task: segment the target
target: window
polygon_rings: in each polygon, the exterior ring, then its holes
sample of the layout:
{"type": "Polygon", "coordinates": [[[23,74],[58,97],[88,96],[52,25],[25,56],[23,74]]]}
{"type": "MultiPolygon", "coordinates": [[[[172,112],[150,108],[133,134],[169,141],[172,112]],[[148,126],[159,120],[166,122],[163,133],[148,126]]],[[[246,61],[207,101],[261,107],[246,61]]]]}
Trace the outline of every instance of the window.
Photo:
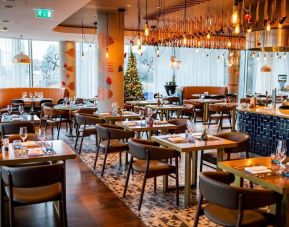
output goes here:
{"type": "Polygon", "coordinates": [[[59,54],[59,42],[37,41],[32,41],[32,46],[33,68],[33,87],[60,87],[60,77],[59,54]]]}
{"type": "Polygon", "coordinates": [[[30,72],[28,64],[17,64],[13,63],[13,59],[15,55],[21,52],[26,53],[24,54],[29,54],[28,47],[28,40],[12,39],[0,38],[0,87],[29,87],[29,76],[30,72]]]}

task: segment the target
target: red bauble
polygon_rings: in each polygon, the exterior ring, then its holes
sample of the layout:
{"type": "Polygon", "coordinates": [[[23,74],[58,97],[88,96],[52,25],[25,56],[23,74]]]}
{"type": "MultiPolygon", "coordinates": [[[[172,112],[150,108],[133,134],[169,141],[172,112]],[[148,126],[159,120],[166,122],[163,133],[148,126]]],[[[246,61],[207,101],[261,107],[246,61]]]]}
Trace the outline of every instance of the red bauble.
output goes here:
{"type": "Polygon", "coordinates": [[[252,17],[253,16],[249,13],[246,13],[248,14],[244,14],[246,15],[244,16],[246,21],[251,21],[252,17]]]}
{"type": "Polygon", "coordinates": [[[65,64],[64,62],[64,68],[68,67],[67,66],[66,62],[65,64]]]}
{"type": "Polygon", "coordinates": [[[112,84],[112,79],[108,76],[106,79],[106,83],[110,85],[112,84]]]}
{"type": "Polygon", "coordinates": [[[66,86],[66,82],[64,81],[61,82],[62,86],[66,86]]]}

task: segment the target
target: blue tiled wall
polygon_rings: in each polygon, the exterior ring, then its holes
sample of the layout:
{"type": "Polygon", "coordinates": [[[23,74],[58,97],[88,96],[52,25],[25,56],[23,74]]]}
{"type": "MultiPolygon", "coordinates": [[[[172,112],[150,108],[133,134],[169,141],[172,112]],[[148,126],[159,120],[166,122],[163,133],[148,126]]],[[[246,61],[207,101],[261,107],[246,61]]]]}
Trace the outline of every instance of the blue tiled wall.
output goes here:
{"type": "Polygon", "coordinates": [[[288,147],[289,143],[288,138],[289,140],[289,119],[271,116],[258,114],[248,112],[238,111],[238,125],[239,131],[248,133],[251,137],[250,144],[250,152],[260,155],[265,156],[270,156],[272,152],[275,152],[277,145],[278,140],[287,140],[287,156],[289,151],[288,147]]]}

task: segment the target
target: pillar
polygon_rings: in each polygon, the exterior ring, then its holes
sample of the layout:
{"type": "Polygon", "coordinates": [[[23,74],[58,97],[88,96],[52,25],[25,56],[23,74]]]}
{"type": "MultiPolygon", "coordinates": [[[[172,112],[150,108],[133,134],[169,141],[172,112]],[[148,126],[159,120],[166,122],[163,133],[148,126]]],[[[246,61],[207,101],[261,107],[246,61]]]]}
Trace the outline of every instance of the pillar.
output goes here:
{"type": "Polygon", "coordinates": [[[69,41],[60,41],[59,45],[60,63],[60,75],[61,87],[67,88],[69,93],[69,97],[74,97],[75,95],[75,87],[76,76],[75,78],[76,70],[76,65],[75,42],[69,41]]]}
{"type": "Polygon", "coordinates": [[[230,51],[229,54],[228,58],[227,71],[227,78],[226,82],[229,94],[238,94],[239,82],[239,76],[240,70],[239,72],[240,55],[240,51],[230,51]]]}
{"type": "Polygon", "coordinates": [[[98,37],[98,76],[98,111],[101,112],[112,112],[112,103],[117,102],[119,107],[123,109],[124,101],[124,75],[123,71],[124,57],[124,14],[117,12],[110,12],[108,13],[98,13],[97,15],[98,31],[97,29],[98,37]],[[106,55],[108,50],[108,56],[106,55]]]}

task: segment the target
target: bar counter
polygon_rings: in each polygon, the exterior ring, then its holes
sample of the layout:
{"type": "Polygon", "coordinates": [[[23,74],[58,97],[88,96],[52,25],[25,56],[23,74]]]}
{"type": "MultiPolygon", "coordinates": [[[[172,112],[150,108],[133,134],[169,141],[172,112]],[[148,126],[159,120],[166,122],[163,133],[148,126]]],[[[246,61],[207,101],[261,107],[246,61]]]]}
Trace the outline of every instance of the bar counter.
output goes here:
{"type": "Polygon", "coordinates": [[[275,152],[278,140],[287,140],[287,155],[288,155],[289,123],[289,110],[279,109],[278,106],[275,108],[263,107],[258,106],[255,108],[247,108],[237,107],[238,125],[239,131],[248,133],[251,138],[249,151],[255,154],[265,156],[270,156],[272,152],[275,152]]]}

